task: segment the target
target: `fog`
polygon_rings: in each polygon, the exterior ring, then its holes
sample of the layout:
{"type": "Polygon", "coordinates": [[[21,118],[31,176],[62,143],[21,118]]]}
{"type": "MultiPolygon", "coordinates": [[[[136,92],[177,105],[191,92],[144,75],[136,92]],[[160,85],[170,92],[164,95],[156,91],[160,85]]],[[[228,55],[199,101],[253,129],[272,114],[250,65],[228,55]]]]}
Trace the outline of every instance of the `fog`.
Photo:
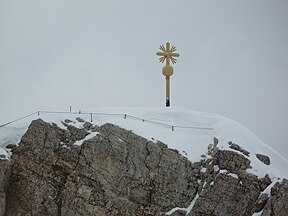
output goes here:
{"type": "Polygon", "coordinates": [[[174,74],[171,78],[171,105],[206,112],[216,113],[235,120],[243,124],[288,159],[288,0],[218,0],[146,1],[125,0],[121,1],[64,0],[60,1],[52,0],[47,1],[31,0],[0,0],[0,124],[14,119],[38,110],[68,110],[70,105],[76,110],[86,108],[113,106],[132,106],[138,107],[165,106],[165,79],[161,72],[162,64],[158,62],[156,54],[160,45],[169,42],[177,47],[180,57],[174,68],[174,74]]]}

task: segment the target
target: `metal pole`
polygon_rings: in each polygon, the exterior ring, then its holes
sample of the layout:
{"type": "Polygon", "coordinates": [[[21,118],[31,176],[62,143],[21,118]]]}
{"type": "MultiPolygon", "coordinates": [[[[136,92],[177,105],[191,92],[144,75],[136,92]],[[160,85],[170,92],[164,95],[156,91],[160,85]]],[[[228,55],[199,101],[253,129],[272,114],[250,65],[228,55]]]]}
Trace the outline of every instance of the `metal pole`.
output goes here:
{"type": "Polygon", "coordinates": [[[166,107],[169,107],[170,105],[170,76],[166,76],[166,107]]]}

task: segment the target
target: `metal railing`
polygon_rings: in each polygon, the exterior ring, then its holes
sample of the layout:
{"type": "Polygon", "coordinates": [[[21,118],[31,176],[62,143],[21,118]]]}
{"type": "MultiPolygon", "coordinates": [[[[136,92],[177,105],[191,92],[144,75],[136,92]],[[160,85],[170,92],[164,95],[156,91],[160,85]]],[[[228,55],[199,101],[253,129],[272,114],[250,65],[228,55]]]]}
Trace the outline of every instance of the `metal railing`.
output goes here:
{"type": "Polygon", "coordinates": [[[81,112],[81,110],[78,111],[80,112],[72,112],[70,108],[70,112],[60,111],[40,111],[34,112],[30,114],[14,120],[1,125],[0,126],[1,127],[3,127],[13,123],[29,117],[35,115],[41,116],[41,113],[46,114],[63,114],[82,115],[90,115],[90,121],[93,122],[93,117],[96,116],[117,116],[126,119],[130,118],[131,119],[138,120],[143,122],[147,122],[158,125],[167,127],[172,129],[173,132],[176,129],[174,128],[186,129],[190,129],[209,130],[213,130],[213,128],[209,127],[189,126],[173,125],[160,122],[152,120],[146,119],[128,114],[123,113],[125,114],[110,113],[106,113],[88,112],[81,112]]]}

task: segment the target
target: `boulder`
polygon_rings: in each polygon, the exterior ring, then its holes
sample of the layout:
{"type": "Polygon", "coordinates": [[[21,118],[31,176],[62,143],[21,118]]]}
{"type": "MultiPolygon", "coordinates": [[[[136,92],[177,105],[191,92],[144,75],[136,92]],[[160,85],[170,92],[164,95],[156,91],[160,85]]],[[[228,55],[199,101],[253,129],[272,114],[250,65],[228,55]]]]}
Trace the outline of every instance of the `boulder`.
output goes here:
{"type": "Polygon", "coordinates": [[[261,154],[256,154],[256,157],[262,162],[267,165],[270,165],[270,158],[268,156],[261,154]]]}
{"type": "Polygon", "coordinates": [[[248,168],[250,168],[250,160],[241,154],[239,154],[233,151],[225,150],[218,150],[214,156],[213,159],[213,164],[215,164],[219,165],[220,169],[225,169],[232,172],[237,173],[238,171],[245,170],[248,168]]]}

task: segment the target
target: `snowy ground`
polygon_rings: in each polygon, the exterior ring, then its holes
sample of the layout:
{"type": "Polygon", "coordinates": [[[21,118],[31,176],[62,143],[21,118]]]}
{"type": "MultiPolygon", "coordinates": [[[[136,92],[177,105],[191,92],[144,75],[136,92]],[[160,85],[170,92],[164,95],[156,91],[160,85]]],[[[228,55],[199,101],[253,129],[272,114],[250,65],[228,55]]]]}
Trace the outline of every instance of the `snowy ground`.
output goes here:
{"type": "MultiPolygon", "coordinates": [[[[269,146],[263,142],[246,128],[240,124],[236,122],[218,115],[198,112],[182,108],[117,108],[113,108],[102,108],[83,110],[80,113],[99,113],[92,115],[93,123],[99,125],[109,122],[120,126],[153,141],[159,140],[165,143],[171,148],[176,149],[191,161],[197,161],[201,159],[201,155],[207,153],[207,148],[208,144],[212,143],[215,135],[219,140],[218,148],[222,149],[229,149],[228,141],[232,141],[251,153],[247,158],[251,161],[252,169],[248,171],[262,177],[268,172],[273,182],[279,178],[288,177],[288,161],[269,146]],[[271,164],[268,166],[259,161],[255,155],[257,153],[264,154],[270,156],[271,164]]],[[[75,119],[79,117],[87,121],[91,121],[91,114],[71,114],[61,113],[57,114],[40,112],[39,116],[36,114],[30,117],[2,127],[0,127],[0,153],[9,157],[9,153],[6,151],[5,146],[11,143],[18,143],[32,120],[40,118],[46,121],[56,123],[59,127],[63,127],[61,121],[68,119],[74,121],[76,126],[81,126],[75,119]]]]}

